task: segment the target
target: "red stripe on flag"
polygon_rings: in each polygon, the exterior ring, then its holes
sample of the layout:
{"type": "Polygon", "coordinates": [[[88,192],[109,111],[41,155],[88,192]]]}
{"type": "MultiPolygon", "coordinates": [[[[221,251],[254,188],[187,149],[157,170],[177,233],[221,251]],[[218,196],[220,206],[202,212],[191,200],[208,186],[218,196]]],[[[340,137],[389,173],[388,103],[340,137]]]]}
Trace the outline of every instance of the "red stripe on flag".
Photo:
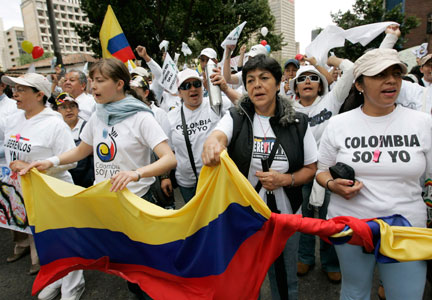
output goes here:
{"type": "Polygon", "coordinates": [[[135,55],[134,55],[132,50],[130,46],[128,46],[114,53],[111,53],[113,57],[114,57],[120,60],[125,63],[126,62],[129,60],[131,60],[135,59],[135,55]]]}

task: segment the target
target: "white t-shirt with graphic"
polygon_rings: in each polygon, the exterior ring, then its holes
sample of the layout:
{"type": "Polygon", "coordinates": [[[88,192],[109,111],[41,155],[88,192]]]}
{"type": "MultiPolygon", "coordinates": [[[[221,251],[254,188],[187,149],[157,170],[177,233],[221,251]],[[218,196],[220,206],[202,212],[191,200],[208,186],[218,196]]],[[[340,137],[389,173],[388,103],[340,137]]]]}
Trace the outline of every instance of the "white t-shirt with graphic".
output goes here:
{"type": "MultiPolygon", "coordinates": [[[[214,113],[210,106],[210,102],[208,97],[204,97],[201,105],[194,110],[190,110],[183,103],[183,108],[185,117],[188,135],[190,141],[198,177],[203,165],[201,157],[204,143],[208,135],[216,125],[221,117],[214,113]]],[[[184,136],[181,115],[181,106],[172,110],[168,113],[168,117],[171,127],[171,141],[177,160],[176,175],[176,179],[179,185],[183,187],[193,187],[197,181],[191,165],[184,136]]],[[[232,102],[223,98],[223,104],[221,116],[232,106],[232,102]]]]}
{"type": "MultiPolygon", "coordinates": [[[[63,120],[60,114],[47,107],[43,111],[27,120],[23,110],[19,110],[8,118],[4,130],[4,148],[8,166],[12,161],[19,160],[30,162],[46,159],[63,153],[75,147],[70,128],[63,120]]],[[[56,168],[62,171],[56,172],[51,168],[50,175],[59,179],[73,183],[70,173],[60,167],[56,168]]]]}
{"type": "Polygon", "coordinates": [[[328,217],[345,216],[353,216],[359,218],[372,218],[400,214],[407,218],[413,226],[426,227],[426,207],[421,195],[422,189],[419,183],[419,179],[425,171],[431,171],[432,165],[432,144],[431,140],[432,128],[432,120],[429,115],[403,107],[398,105],[392,113],[381,117],[372,117],[367,115],[359,108],[336,116],[330,120],[321,140],[321,144],[319,148],[319,165],[323,164],[320,168],[319,172],[342,161],[354,168],[356,179],[363,182],[364,186],[354,198],[347,200],[332,192],[328,212],[328,217]]]}
{"type": "MultiPolygon", "coordinates": [[[[262,171],[261,159],[269,156],[273,147],[275,140],[275,135],[270,125],[270,118],[255,114],[253,121],[254,145],[251,164],[249,170],[248,179],[252,186],[256,186],[258,179],[255,175],[256,171],[262,171]]],[[[308,165],[317,161],[317,148],[316,143],[309,127],[307,128],[303,141],[304,151],[304,165],[308,165]]],[[[289,164],[285,152],[280,144],[270,168],[278,172],[283,173],[288,172],[289,164]]],[[[293,212],[289,201],[282,187],[272,191],[275,196],[278,210],[285,214],[300,213],[300,212],[293,212]]],[[[229,145],[233,134],[233,120],[229,112],[227,112],[218,124],[214,130],[221,130],[227,137],[229,145]]],[[[258,195],[267,203],[266,190],[262,187],[258,195]]]]}
{"type": "MultiPolygon", "coordinates": [[[[89,145],[93,146],[94,158],[95,184],[111,178],[112,176],[121,171],[126,171],[135,170],[139,168],[151,164],[150,159],[151,151],[160,143],[168,139],[166,135],[151,113],[147,112],[139,112],[112,126],[108,126],[98,118],[96,114],[93,114],[80,135],[82,141],[89,145]]],[[[139,196],[146,194],[151,184],[155,181],[155,177],[148,177],[146,178],[141,178],[139,182],[131,182],[126,186],[129,190],[139,196]]]]}

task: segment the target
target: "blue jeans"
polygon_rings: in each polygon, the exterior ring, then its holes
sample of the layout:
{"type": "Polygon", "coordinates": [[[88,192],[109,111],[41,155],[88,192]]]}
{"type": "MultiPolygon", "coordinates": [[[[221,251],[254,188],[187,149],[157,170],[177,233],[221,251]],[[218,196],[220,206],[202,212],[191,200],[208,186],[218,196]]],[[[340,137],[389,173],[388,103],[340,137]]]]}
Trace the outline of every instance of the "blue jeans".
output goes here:
{"type": "Polygon", "coordinates": [[[413,300],[421,300],[423,296],[426,279],[426,261],[418,261],[399,263],[389,263],[387,264],[377,263],[373,254],[364,253],[362,247],[348,244],[334,246],[339,258],[342,277],[342,281],[340,297],[341,300],[371,300],[370,295],[372,284],[375,265],[377,264],[381,280],[382,280],[387,299],[398,300],[408,299],[413,300]]]}
{"type": "Polygon", "coordinates": [[[183,198],[185,202],[186,203],[187,203],[195,196],[196,192],[196,185],[192,187],[183,187],[179,185],[179,188],[183,198]]]}
{"type": "MultiPolygon", "coordinates": [[[[340,270],[338,258],[333,245],[327,243],[320,239],[320,256],[322,268],[326,272],[339,272],[340,270]]],[[[305,234],[301,233],[300,237],[298,257],[299,255],[299,261],[308,265],[315,265],[315,235],[305,234]]],[[[313,181],[312,182],[304,185],[302,189],[303,196],[302,211],[303,217],[307,217],[314,218],[314,208],[309,205],[309,198],[311,193],[313,181]]],[[[327,210],[330,198],[330,192],[326,189],[325,197],[323,205],[319,209],[319,218],[325,220],[327,214],[327,210]]]]}
{"type": "MultiPolygon", "coordinates": [[[[296,232],[289,238],[286,244],[283,252],[284,256],[285,268],[287,275],[288,296],[289,300],[297,300],[298,296],[298,289],[297,266],[297,256],[299,241],[299,234],[300,233],[296,232]]],[[[268,274],[269,278],[272,297],[272,300],[280,300],[280,296],[278,290],[276,279],[274,264],[269,268],[268,274]]]]}

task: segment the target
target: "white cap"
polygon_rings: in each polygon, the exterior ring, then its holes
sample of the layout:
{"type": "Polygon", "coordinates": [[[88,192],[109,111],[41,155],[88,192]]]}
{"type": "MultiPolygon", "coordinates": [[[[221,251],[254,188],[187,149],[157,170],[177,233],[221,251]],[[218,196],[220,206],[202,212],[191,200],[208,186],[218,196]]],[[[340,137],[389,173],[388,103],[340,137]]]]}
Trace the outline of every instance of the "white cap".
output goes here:
{"type": "Polygon", "coordinates": [[[263,54],[267,56],[268,56],[269,53],[265,47],[266,46],[260,45],[262,44],[258,44],[253,46],[252,46],[248,53],[244,56],[253,57],[255,57],[257,55],[263,54]]]}
{"type": "Polygon", "coordinates": [[[432,59],[432,54],[428,54],[421,58],[420,65],[421,66],[422,66],[428,62],[428,61],[432,59]]]}
{"type": "Polygon", "coordinates": [[[202,79],[199,75],[198,72],[189,68],[186,68],[177,74],[177,87],[181,87],[179,86],[185,81],[191,78],[200,79],[198,80],[202,81],[202,79]]]}
{"type": "Polygon", "coordinates": [[[310,65],[305,65],[307,66],[300,66],[296,74],[296,77],[289,81],[290,90],[295,92],[296,82],[297,78],[305,73],[311,73],[315,74],[319,76],[321,81],[323,90],[322,91],[322,95],[324,95],[328,93],[328,82],[325,76],[318,71],[314,66],[310,65]]]}
{"type": "Polygon", "coordinates": [[[211,48],[206,48],[202,50],[199,56],[200,58],[203,55],[207,56],[210,59],[217,59],[217,54],[215,50],[211,48]]]}
{"type": "Polygon", "coordinates": [[[41,75],[36,73],[28,73],[26,74],[21,76],[17,78],[13,77],[5,76],[2,77],[2,82],[8,85],[13,86],[17,84],[25,86],[33,87],[44,93],[47,97],[51,97],[51,84],[48,80],[48,79],[41,75]]]}
{"type": "Polygon", "coordinates": [[[404,74],[408,71],[406,65],[401,62],[397,51],[393,49],[385,49],[377,48],[379,49],[374,49],[367,52],[355,61],[353,70],[354,76],[354,81],[362,75],[367,76],[374,76],[378,74],[393,65],[399,65],[401,69],[404,74]]]}
{"type": "Polygon", "coordinates": [[[145,68],[141,67],[137,67],[135,68],[131,71],[131,75],[135,74],[145,77],[150,77],[150,74],[145,68]]]}

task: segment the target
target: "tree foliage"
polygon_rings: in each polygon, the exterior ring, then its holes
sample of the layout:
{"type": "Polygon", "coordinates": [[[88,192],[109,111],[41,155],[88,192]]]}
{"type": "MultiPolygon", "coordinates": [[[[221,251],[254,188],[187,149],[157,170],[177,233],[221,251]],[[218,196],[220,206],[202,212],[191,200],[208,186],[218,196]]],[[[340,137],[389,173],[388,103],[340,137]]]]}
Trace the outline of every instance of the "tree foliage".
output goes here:
{"type": "MultiPolygon", "coordinates": [[[[261,27],[266,26],[269,30],[266,40],[271,46],[272,50],[280,50],[282,45],[282,36],[273,33],[275,19],[272,15],[267,0],[163,0],[81,0],[81,7],[88,16],[89,20],[93,25],[87,26],[74,26],[83,41],[91,45],[93,52],[100,56],[101,50],[99,39],[99,33],[108,4],[112,6],[118,20],[133,50],[138,44],[146,47],[149,54],[155,58],[156,54],[160,54],[159,44],[163,39],[170,42],[168,50],[173,58],[175,52],[180,52],[182,42],[187,42],[193,52],[192,57],[196,57],[202,48],[211,47],[216,50],[221,58],[223,50],[220,45],[230,31],[243,22],[247,21],[240,38],[239,44],[247,42],[252,34],[258,32],[261,27]]],[[[259,34],[256,34],[256,41],[263,37],[259,34]]]]}
{"type": "Polygon", "coordinates": [[[26,53],[23,54],[19,56],[19,64],[20,66],[42,60],[46,58],[52,57],[54,56],[53,53],[48,52],[44,52],[42,56],[36,59],[33,59],[32,54],[26,53]]]}
{"type": "MultiPolygon", "coordinates": [[[[397,50],[401,50],[406,40],[405,37],[410,31],[410,30],[419,26],[420,22],[418,18],[410,16],[406,17],[402,10],[401,3],[387,12],[383,4],[383,0],[356,0],[351,11],[341,12],[340,9],[337,13],[331,14],[333,20],[340,28],[347,29],[354,27],[378,22],[389,21],[399,22],[402,35],[395,47],[397,50]]],[[[335,54],[340,57],[347,58],[354,61],[363,54],[365,50],[372,48],[378,48],[384,36],[384,32],[365,47],[359,44],[353,44],[348,41],[345,42],[345,46],[342,48],[335,49],[335,54]]]]}

